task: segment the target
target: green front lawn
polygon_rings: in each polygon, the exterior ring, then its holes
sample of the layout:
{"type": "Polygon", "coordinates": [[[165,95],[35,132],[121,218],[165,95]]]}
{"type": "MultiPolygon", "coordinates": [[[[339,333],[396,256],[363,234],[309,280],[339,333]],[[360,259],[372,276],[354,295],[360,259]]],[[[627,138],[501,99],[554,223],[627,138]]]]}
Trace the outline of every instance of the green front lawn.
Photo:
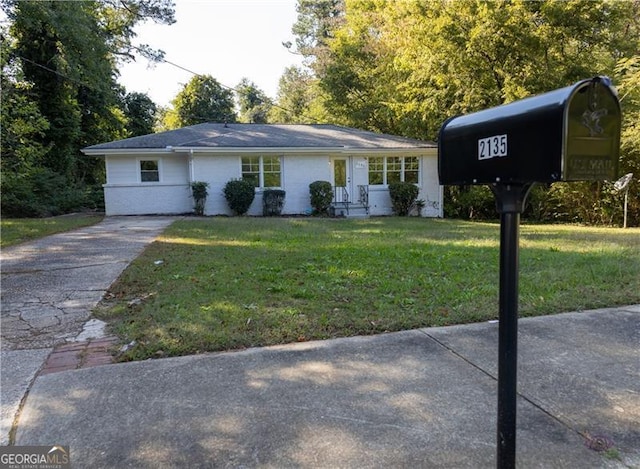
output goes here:
{"type": "Polygon", "coordinates": [[[45,218],[26,218],[12,219],[3,218],[0,222],[1,233],[0,236],[0,247],[4,248],[10,246],[57,233],[95,224],[102,220],[104,216],[91,214],[74,214],[45,218]]]}
{"type": "MultiPolygon", "coordinates": [[[[360,220],[253,218],[238,217],[177,221],[123,273],[95,314],[111,323],[112,330],[126,342],[135,340],[137,344],[122,358],[134,359],[248,347],[489,320],[497,318],[498,300],[499,224],[408,218],[376,218],[360,220]]],[[[593,228],[576,226],[523,225],[521,229],[520,274],[520,316],[541,315],[573,310],[640,303],[640,229],[593,228]]]]}

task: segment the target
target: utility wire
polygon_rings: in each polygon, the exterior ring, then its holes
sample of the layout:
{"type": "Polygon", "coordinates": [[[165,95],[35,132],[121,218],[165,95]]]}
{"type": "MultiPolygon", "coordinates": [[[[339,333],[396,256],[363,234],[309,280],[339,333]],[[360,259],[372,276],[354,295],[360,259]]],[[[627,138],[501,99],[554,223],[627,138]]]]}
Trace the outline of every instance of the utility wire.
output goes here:
{"type": "Polygon", "coordinates": [[[68,80],[75,83],[87,88],[91,89],[95,91],[102,91],[94,86],[81,81],[75,78],[69,76],[51,68],[21,56],[17,54],[13,53],[13,56],[31,64],[68,80]]]}
{"type": "MultiPolygon", "coordinates": [[[[103,91],[96,87],[65,74],[46,66],[24,57],[16,53],[12,53],[13,57],[20,59],[44,70],[54,74],[71,82],[82,86],[94,91],[103,91]]],[[[203,121],[208,120],[203,116],[188,115],[192,118],[203,121]]],[[[191,73],[195,73],[189,70],[185,69],[187,71],[191,73]]]]}
{"type": "MultiPolygon", "coordinates": [[[[101,91],[99,88],[84,82],[58,71],[17,54],[13,53],[13,56],[56,75],[82,86],[95,91],[101,91]]],[[[203,75],[164,58],[157,59],[162,62],[187,72],[195,76],[205,76],[203,75]]],[[[271,102],[271,106],[282,110],[293,115],[295,113],[292,110],[271,102]]],[[[222,87],[239,94],[239,89],[218,82],[222,87]]],[[[304,117],[317,123],[321,123],[321,121],[313,117],[304,114],[300,117],[304,117]]],[[[140,52],[145,52],[138,47],[133,46],[134,49],[140,52]]],[[[199,116],[190,116],[199,119],[199,116]]]]}

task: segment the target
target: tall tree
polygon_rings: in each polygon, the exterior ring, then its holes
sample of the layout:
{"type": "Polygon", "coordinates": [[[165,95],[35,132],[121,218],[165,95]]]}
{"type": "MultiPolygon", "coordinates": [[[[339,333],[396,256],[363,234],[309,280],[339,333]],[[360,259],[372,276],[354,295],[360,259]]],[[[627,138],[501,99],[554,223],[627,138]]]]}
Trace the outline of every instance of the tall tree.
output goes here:
{"type": "MultiPolygon", "coordinates": [[[[350,126],[420,138],[435,139],[443,121],[451,116],[475,111],[572,84],[580,79],[599,74],[613,76],[617,62],[636,56],[640,47],[640,1],[614,2],[603,0],[531,0],[494,1],[468,0],[413,0],[401,2],[390,0],[345,0],[344,11],[336,22],[329,17],[301,23],[298,31],[298,48],[308,56],[308,62],[322,91],[323,104],[332,119],[350,126]],[[313,24],[330,25],[330,31],[314,28],[313,24]]],[[[582,206],[582,214],[602,213],[597,222],[612,220],[599,201],[606,200],[604,185],[572,185],[585,203],[570,203],[574,207],[582,206]]],[[[635,146],[631,142],[639,137],[628,119],[622,136],[623,167],[635,167],[635,146]]],[[[565,208],[558,205],[542,212],[561,215],[565,208]]],[[[309,6],[299,0],[300,9],[309,6]]]]}
{"type": "Polygon", "coordinates": [[[332,115],[343,117],[350,125],[434,139],[444,118],[449,116],[503,103],[568,84],[586,76],[601,73],[611,74],[617,59],[638,49],[637,26],[638,2],[614,2],[578,0],[567,2],[522,0],[486,2],[477,0],[396,2],[384,0],[347,0],[343,19],[328,41],[328,51],[317,56],[313,68],[328,98],[326,104],[332,115]]]}
{"type": "Polygon", "coordinates": [[[123,99],[124,112],[127,122],[126,126],[127,130],[127,136],[130,137],[145,135],[153,133],[156,120],[156,115],[158,108],[151,98],[145,93],[132,92],[127,94],[123,99]]]}
{"type": "MultiPolygon", "coordinates": [[[[298,0],[296,10],[298,14],[297,19],[292,28],[292,31],[296,37],[296,52],[308,57],[315,57],[320,56],[327,47],[329,41],[340,24],[344,9],[344,0],[298,0]]],[[[290,48],[292,44],[284,44],[290,48]]]]}
{"type": "Polygon", "coordinates": [[[16,6],[12,32],[16,40],[15,52],[22,62],[25,79],[33,85],[33,91],[41,111],[50,124],[43,141],[51,144],[44,163],[47,168],[70,178],[74,175],[76,158],[75,152],[78,148],[81,131],[82,112],[77,99],[77,88],[84,85],[81,78],[82,58],[77,56],[78,47],[83,47],[79,32],[91,28],[91,20],[85,4],[73,2],[18,2],[16,6]]]}
{"type": "Polygon", "coordinates": [[[322,74],[318,71],[328,62],[329,45],[335,34],[344,21],[345,0],[298,0],[296,7],[297,19],[292,28],[292,32],[295,36],[295,46],[291,42],[283,43],[291,52],[305,56],[305,67],[287,67],[280,79],[276,106],[272,108],[270,115],[271,122],[294,123],[322,122],[343,123],[344,119],[334,115],[330,117],[324,109],[325,95],[317,78],[322,74]]]}
{"type": "MultiPolygon", "coordinates": [[[[173,6],[169,0],[88,0],[80,2],[37,1],[29,0],[2,0],[2,5],[10,20],[8,47],[13,66],[21,72],[10,77],[12,86],[28,89],[30,98],[48,124],[45,130],[32,136],[33,142],[46,150],[39,164],[52,174],[53,178],[68,185],[101,183],[102,165],[97,159],[86,158],[78,150],[86,145],[124,137],[125,116],[120,108],[119,87],[116,83],[118,62],[131,57],[134,24],[147,18],[168,23],[173,22],[173,6]]],[[[18,101],[14,100],[7,103],[18,106],[18,101]]],[[[3,75],[7,66],[3,62],[3,75]]]]}
{"type": "MultiPolygon", "coordinates": [[[[11,45],[7,43],[8,47],[0,47],[0,66],[3,72],[0,76],[0,101],[2,121],[2,130],[0,134],[0,146],[2,153],[0,160],[0,173],[4,176],[9,173],[22,174],[41,164],[47,149],[42,143],[43,138],[49,127],[49,122],[42,115],[34,98],[32,86],[28,83],[24,82],[21,70],[9,53],[11,45]]],[[[2,42],[11,40],[6,35],[2,34],[2,42]]]]}
{"type": "Polygon", "coordinates": [[[176,22],[173,0],[98,0],[97,15],[106,35],[107,44],[115,56],[122,60],[134,60],[138,54],[153,60],[164,57],[164,51],[155,50],[146,44],[136,45],[131,42],[137,36],[134,29],[137,24],[149,20],[159,24],[171,25],[176,22]]]}
{"type": "Polygon", "coordinates": [[[235,87],[239,106],[240,115],[239,118],[240,122],[251,123],[256,123],[263,124],[268,122],[268,114],[273,104],[268,96],[247,78],[243,78],[240,83],[235,87]]]}
{"type": "Polygon", "coordinates": [[[168,128],[174,128],[193,125],[206,122],[236,122],[236,116],[234,108],[233,92],[225,88],[215,79],[209,75],[197,75],[190,80],[177,95],[172,102],[173,112],[168,112],[165,118],[172,121],[165,123],[168,128]]]}
{"type": "Polygon", "coordinates": [[[324,110],[322,92],[319,88],[318,81],[311,72],[295,66],[287,67],[279,81],[276,105],[271,108],[269,116],[269,122],[288,124],[319,122],[333,122],[338,123],[336,119],[330,119],[324,110]]]}

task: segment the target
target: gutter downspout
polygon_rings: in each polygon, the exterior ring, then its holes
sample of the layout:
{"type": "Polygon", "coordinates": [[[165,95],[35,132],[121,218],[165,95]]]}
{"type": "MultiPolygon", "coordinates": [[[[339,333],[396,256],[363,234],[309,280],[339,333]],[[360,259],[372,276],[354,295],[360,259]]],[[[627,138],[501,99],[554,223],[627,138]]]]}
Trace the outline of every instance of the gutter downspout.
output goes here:
{"type": "Polygon", "coordinates": [[[188,160],[189,164],[189,186],[191,186],[191,183],[194,182],[195,178],[194,170],[193,149],[189,149],[189,156],[188,160]]]}

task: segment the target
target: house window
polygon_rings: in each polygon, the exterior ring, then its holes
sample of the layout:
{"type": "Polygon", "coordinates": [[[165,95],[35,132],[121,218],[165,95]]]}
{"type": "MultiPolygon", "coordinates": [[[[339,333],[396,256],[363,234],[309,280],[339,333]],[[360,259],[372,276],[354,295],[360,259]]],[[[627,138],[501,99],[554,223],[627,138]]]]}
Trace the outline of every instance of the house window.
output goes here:
{"type": "Polygon", "coordinates": [[[281,187],[281,161],[279,156],[257,156],[255,157],[242,157],[241,161],[242,169],[242,179],[250,181],[256,188],[268,188],[281,187]]]}
{"type": "Polygon", "coordinates": [[[387,165],[386,170],[386,183],[389,184],[400,182],[402,181],[402,166],[403,158],[397,157],[387,157],[386,160],[387,165]]]}
{"type": "Polygon", "coordinates": [[[256,187],[260,187],[260,157],[242,157],[242,179],[250,182],[256,187]]]}
{"type": "Polygon", "coordinates": [[[409,182],[417,184],[419,181],[419,157],[371,157],[368,159],[369,165],[369,185],[386,185],[397,182],[409,182]]]}
{"type": "Polygon", "coordinates": [[[404,165],[403,168],[403,182],[410,182],[415,184],[419,183],[419,157],[405,157],[403,160],[404,165]]]}
{"type": "Polygon", "coordinates": [[[369,185],[384,185],[384,157],[369,157],[369,185]]]}
{"type": "Polygon", "coordinates": [[[160,182],[159,164],[159,160],[140,160],[140,182],[160,182]]]}
{"type": "Polygon", "coordinates": [[[280,157],[262,157],[263,167],[263,182],[262,187],[281,187],[281,176],[280,157]]]}

